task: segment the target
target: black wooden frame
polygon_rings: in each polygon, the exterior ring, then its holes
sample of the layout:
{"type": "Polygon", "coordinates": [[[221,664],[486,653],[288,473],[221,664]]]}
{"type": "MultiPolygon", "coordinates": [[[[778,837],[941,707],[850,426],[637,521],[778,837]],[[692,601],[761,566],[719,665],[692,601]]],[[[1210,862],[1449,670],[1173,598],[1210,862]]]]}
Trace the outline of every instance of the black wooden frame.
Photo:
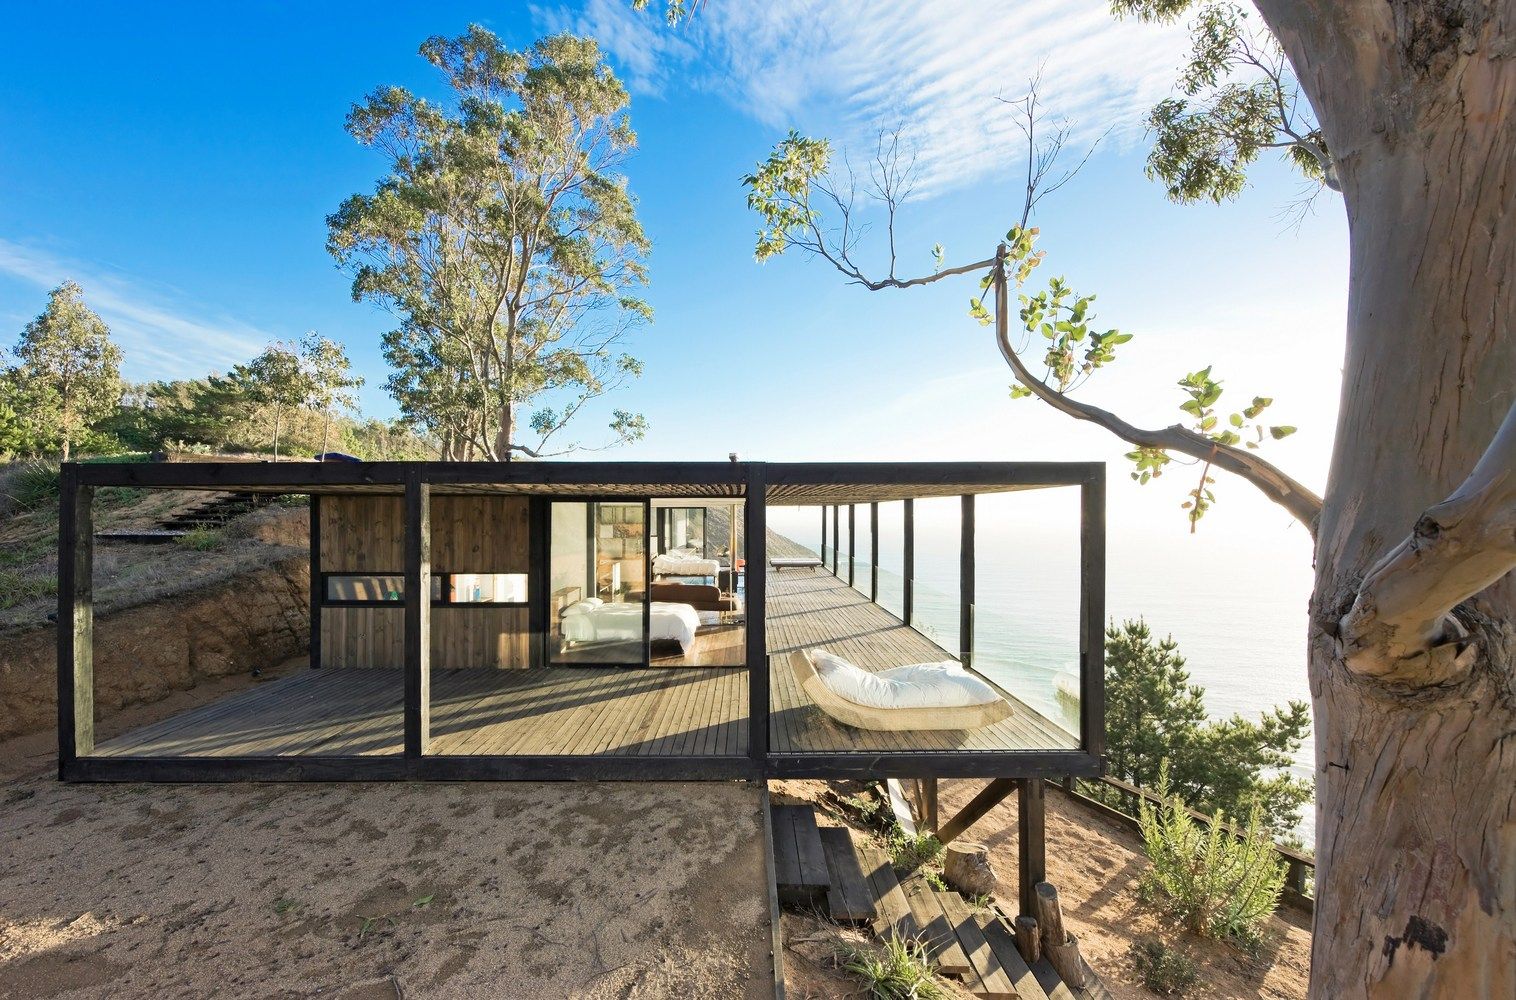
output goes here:
{"type": "MultiPolygon", "coordinates": [[[[1100,775],[1104,754],[1105,472],[1103,463],[606,463],[593,462],[387,463],[303,463],[63,464],[61,475],[58,608],[59,777],[69,781],[377,780],[760,780],[771,777],[1002,777],[1026,779],[1100,775]],[[247,488],[312,496],[311,552],[319,564],[319,495],[354,490],[405,496],[406,550],[404,753],[384,756],[298,757],[93,757],[93,495],[100,486],[209,490],[247,488]],[[765,513],[769,490],[782,487],[855,488],[861,495],[884,485],[906,493],[904,515],[906,558],[905,621],[913,618],[914,510],[907,488],[918,485],[934,497],[961,492],[968,510],[973,492],[1061,486],[1081,489],[1081,742],[1079,750],[929,751],[805,753],[769,752],[769,678],[764,620],[766,577],[765,513]],[[429,505],[432,494],[471,486],[529,490],[533,571],[529,578],[533,642],[545,643],[546,519],[550,500],[642,502],[646,530],[653,498],[743,497],[745,554],[748,567],[745,637],[750,703],[747,755],[666,757],[429,755],[429,617],[430,540],[429,505]],[[627,493],[600,492],[619,485],[627,493]]],[[[832,509],[833,573],[837,571],[841,501],[825,501],[832,509]]],[[[312,582],[313,597],[321,575],[318,564],[312,582]]],[[[319,622],[312,632],[319,653],[319,622]]]]}

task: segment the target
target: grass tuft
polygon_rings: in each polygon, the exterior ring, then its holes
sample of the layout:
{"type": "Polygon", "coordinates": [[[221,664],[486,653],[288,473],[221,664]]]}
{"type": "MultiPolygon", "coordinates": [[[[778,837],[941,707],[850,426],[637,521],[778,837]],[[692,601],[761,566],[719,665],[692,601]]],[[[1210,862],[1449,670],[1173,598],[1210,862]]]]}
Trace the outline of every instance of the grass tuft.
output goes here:
{"type": "Polygon", "coordinates": [[[909,941],[893,935],[875,948],[854,947],[849,950],[842,968],[862,981],[868,997],[878,1000],[948,1000],[949,995],[937,980],[925,945],[917,941],[909,941]]]}
{"type": "Polygon", "coordinates": [[[1187,996],[1199,979],[1198,970],[1193,960],[1183,953],[1153,939],[1141,939],[1131,944],[1130,957],[1143,984],[1149,991],[1159,996],[1176,998],[1187,996]]]}

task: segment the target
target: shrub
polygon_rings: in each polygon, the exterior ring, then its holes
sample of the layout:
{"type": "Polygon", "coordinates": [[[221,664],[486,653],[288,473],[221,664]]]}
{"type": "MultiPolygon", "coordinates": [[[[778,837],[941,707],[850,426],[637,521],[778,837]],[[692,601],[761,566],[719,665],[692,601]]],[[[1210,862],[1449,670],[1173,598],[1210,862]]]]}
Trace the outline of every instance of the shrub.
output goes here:
{"type": "Polygon", "coordinates": [[[1145,850],[1153,865],[1143,878],[1143,893],[1165,908],[1188,929],[1197,934],[1249,943],[1256,940],[1259,925],[1276,910],[1287,870],[1261,826],[1260,812],[1255,806],[1246,827],[1239,830],[1227,824],[1225,813],[1217,813],[1208,825],[1195,820],[1179,799],[1168,794],[1167,767],[1161,767],[1157,792],[1164,803],[1158,807],[1142,802],[1140,820],[1145,850]]]}
{"type": "Polygon", "coordinates": [[[221,546],[221,536],[219,532],[213,529],[201,526],[197,526],[188,530],[176,539],[179,545],[198,551],[209,551],[221,546]]]}
{"type": "Polygon", "coordinates": [[[56,576],[31,576],[11,570],[0,570],[0,609],[8,609],[44,597],[56,595],[57,591],[56,576]]]}
{"type": "Polygon", "coordinates": [[[8,489],[11,500],[18,509],[31,510],[56,502],[60,492],[59,469],[58,464],[44,460],[33,460],[21,463],[9,478],[8,489]]]}
{"type": "Polygon", "coordinates": [[[842,968],[862,980],[868,997],[878,1000],[947,1000],[949,995],[936,980],[926,947],[921,942],[905,940],[893,935],[876,948],[855,948],[850,951],[842,968]]]}
{"type": "Polygon", "coordinates": [[[944,850],[943,844],[930,834],[906,835],[897,822],[893,827],[887,838],[887,845],[893,867],[903,871],[914,871],[930,864],[937,860],[944,850]]]}
{"type": "Polygon", "coordinates": [[[1185,997],[1198,980],[1198,972],[1194,961],[1184,954],[1154,939],[1142,939],[1133,943],[1130,950],[1130,956],[1144,986],[1154,994],[1164,997],[1185,997]]]}

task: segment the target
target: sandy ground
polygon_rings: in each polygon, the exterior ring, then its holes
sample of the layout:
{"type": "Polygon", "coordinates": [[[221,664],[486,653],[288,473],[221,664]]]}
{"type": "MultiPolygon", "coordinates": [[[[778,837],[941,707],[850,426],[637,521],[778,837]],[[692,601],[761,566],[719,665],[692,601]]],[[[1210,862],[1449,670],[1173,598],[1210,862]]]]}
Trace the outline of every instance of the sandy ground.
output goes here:
{"type": "MultiPolygon", "coordinates": [[[[62,785],[52,778],[50,733],[0,744],[0,997],[335,997],[357,1000],[406,997],[601,998],[755,998],[769,995],[769,935],[758,789],[741,784],[414,784],[62,785]]],[[[138,724],[175,709],[172,699],[106,722],[105,730],[138,724]]],[[[227,690],[250,681],[227,679],[227,690]]]]}
{"type": "MultiPolygon", "coordinates": [[[[1307,994],[1310,940],[1309,917],[1284,907],[1268,922],[1262,952],[1254,958],[1230,946],[1166,930],[1159,916],[1138,900],[1138,880],[1147,863],[1138,835],[1099,816],[1064,797],[1059,789],[1048,791],[1046,816],[1048,877],[1059,890],[1069,928],[1080,939],[1082,952],[1117,1000],[1151,1000],[1153,995],[1142,987],[1127,953],[1137,938],[1157,938],[1189,954],[1199,966],[1201,979],[1192,995],[1213,1000],[1304,1000],[1307,994]]],[[[973,826],[964,837],[989,845],[998,881],[997,898],[1014,904],[1017,898],[1016,805],[1013,795],[973,826]]],[[[944,819],[957,811],[984,785],[982,781],[948,780],[940,783],[940,811],[944,819]]]]}

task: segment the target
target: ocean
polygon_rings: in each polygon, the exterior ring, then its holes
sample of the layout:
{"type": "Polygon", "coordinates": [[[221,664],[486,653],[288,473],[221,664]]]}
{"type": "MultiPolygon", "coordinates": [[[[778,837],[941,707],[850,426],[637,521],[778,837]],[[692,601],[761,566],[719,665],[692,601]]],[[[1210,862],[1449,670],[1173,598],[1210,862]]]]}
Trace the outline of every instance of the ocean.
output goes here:
{"type": "MultiPolygon", "coordinates": [[[[1108,536],[1107,613],[1112,621],[1143,617],[1157,637],[1173,635],[1193,682],[1205,687],[1207,711],[1216,719],[1239,714],[1250,719],[1289,700],[1310,701],[1306,669],[1307,603],[1313,582],[1303,533],[1285,539],[1181,538],[1113,532],[1108,536]]],[[[995,498],[980,498],[976,551],[975,667],[1049,717],[1077,732],[1077,703],[1058,693],[1058,675],[1078,677],[1078,546],[1077,509],[1040,511],[1035,530],[1027,530],[1025,517],[996,517],[995,498]]],[[[916,501],[915,595],[918,626],[946,649],[958,648],[959,503],[955,498],[916,501]]],[[[903,531],[900,504],[885,504],[880,515],[880,604],[899,614],[903,591],[903,531]]],[[[820,516],[814,508],[769,508],[769,527],[814,550],[820,544],[820,516]]],[[[867,508],[859,507],[856,578],[867,588],[869,554],[867,508]]],[[[1308,739],[1297,753],[1292,772],[1309,781],[1314,771],[1314,744],[1308,739]]],[[[1314,815],[1308,805],[1297,831],[1306,845],[1314,844],[1314,815]]]]}

